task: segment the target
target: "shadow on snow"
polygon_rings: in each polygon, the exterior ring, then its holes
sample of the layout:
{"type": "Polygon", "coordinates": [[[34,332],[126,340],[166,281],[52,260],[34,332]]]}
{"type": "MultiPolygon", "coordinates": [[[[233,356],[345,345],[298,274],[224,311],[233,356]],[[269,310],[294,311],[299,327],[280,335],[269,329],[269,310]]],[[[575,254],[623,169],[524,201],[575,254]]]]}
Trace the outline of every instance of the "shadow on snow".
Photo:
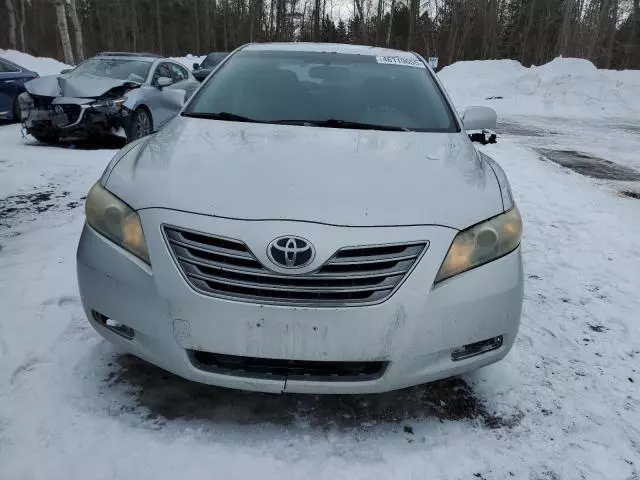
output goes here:
{"type": "MultiPolygon", "coordinates": [[[[473,420],[488,428],[510,427],[521,421],[520,413],[506,419],[489,411],[483,401],[478,398],[470,385],[460,378],[452,378],[420,386],[382,394],[350,395],[269,394],[226,389],[192,382],[178,377],[133,356],[124,354],[115,356],[114,369],[104,381],[103,389],[123,387],[133,399],[133,404],[121,407],[125,412],[143,408],[148,410],[148,420],[194,420],[226,424],[254,425],[264,423],[288,426],[304,424],[317,428],[348,428],[371,427],[377,424],[390,424],[422,419],[457,420],[473,420]]],[[[413,434],[411,427],[405,427],[405,432],[413,434]]]]}

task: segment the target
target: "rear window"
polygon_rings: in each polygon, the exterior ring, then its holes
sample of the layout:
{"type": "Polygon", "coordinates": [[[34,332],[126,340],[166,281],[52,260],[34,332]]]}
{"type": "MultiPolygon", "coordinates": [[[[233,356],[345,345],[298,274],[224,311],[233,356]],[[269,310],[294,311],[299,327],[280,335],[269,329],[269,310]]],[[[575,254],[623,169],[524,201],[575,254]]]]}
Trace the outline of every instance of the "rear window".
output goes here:
{"type": "Polygon", "coordinates": [[[458,128],[444,95],[422,62],[410,53],[394,57],[379,57],[368,55],[289,51],[245,51],[236,52],[203,86],[185,110],[186,114],[217,114],[223,112],[261,121],[271,121],[284,123],[288,120],[308,122],[334,120],[401,128],[414,131],[455,132],[458,128]]]}

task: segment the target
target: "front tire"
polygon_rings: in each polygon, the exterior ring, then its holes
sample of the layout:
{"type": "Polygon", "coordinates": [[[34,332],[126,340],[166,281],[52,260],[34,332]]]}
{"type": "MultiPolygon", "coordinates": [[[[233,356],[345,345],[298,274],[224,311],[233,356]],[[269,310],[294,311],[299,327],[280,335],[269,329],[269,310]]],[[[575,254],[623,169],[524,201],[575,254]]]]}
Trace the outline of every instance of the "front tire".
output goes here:
{"type": "Polygon", "coordinates": [[[129,142],[145,137],[153,132],[153,126],[151,117],[148,111],[144,107],[140,107],[135,110],[130,119],[129,130],[127,133],[127,138],[129,142]]]}
{"type": "Polygon", "coordinates": [[[13,122],[21,122],[22,120],[21,110],[18,96],[16,96],[14,100],[13,107],[13,122]]]}

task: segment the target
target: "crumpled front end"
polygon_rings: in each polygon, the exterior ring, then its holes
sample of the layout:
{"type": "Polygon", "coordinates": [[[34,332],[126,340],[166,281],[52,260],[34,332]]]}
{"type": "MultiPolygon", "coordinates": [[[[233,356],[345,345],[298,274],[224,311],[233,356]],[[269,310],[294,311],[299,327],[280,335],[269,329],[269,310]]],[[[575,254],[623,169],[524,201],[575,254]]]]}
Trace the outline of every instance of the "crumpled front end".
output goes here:
{"type": "Polygon", "coordinates": [[[120,102],[109,100],[101,100],[61,97],[54,98],[35,95],[24,92],[19,98],[22,120],[28,133],[39,137],[78,137],[99,136],[115,132],[125,127],[130,114],[129,110],[120,102]]]}
{"type": "Polygon", "coordinates": [[[68,137],[80,137],[99,136],[117,132],[121,129],[126,130],[127,124],[131,112],[125,105],[126,93],[140,86],[135,83],[97,77],[81,76],[71,78],[63,76],[47,76],[25,83],[26,92],[20,95],[19,99],[21,118],[28,133],[40,138],[54,139],[68,137]]]}

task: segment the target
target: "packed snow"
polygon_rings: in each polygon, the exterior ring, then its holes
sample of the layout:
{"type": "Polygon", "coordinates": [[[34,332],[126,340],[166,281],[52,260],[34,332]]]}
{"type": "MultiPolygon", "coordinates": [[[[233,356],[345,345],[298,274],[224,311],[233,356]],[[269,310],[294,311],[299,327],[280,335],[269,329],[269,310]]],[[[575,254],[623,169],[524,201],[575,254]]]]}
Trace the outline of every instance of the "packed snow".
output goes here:
{"type": "Polygon", "coordinates": [[[41,76],[58,74],[65,69],[70,68],[70,66],[52,58],[35,57],[26,53],[21,52],[14,50],[6,50],[0,49],[0,57],[4,58],[22,67],[35,72],[41,76]]]}
{"type": "MultiPolygon", "coordinates": [[[[13,50],[6,50],[0,49],[0,56],[29,70],[37,72],[41,76],[59,74],[62,70],[70,68],[70,66],[54,59],[42,57],[35,57],[29,54],[13,50]]],[[[201,63],[205,56],[197,56],[189,54],[182,57],[170,57],[174,60],[184,65],[191,70],[194,63],[201,63]]]]}
{"type": "MultiPolygon", "coordinates": [[[[463,377],[383,395],[355,396],[271,395],[232,391],[192,384],[117,351],[94,332],[83,315],[76,283],[74,254],[83,221],[82,200],[115,151],[87,145],[44,146],[21,135],[18,124],[0,127],[0,479],[106,479],[244,478],[392,479],[587,479],[634,480],[640,478],[640,201],[618,193],[638,188],[638,182],[592,179],[544,159],[541,149],[578,150],[640,171],[640,123],[637,118],[618,121],[607,96],[583,106],[589,118],[557,119],[573,116],[572,95],[541,80],[546,95],[555,101],[553,111],[541,107],[533,117],[513,106],[513,115],[502,115],[498,144],[479,147],[504,167],[524,219],[525,303],[520,334],[512,352],[504,361],[463,377]]],[[[443,70],[442,78],[459,106],[476,104],[500,91],[506,104],[529,98],[513,84],[522,68],[515,62],[503,63],[512,73],[497,68],[495,62],[466,63],[443,70]]],[[[570,61],[588,92],[597,90],[588,77],[617,77],[615,72],[592,71],[587,64],[570,61]]],[[[635,82],[633,73],[620,72],[621,96],[635,82]]],[[[560,76],[568,83],[576,81],[570,73],[560,76]]]]}
{"type": "Polygon", "coordinates": [[[525,67],[515,60],[472,61],[457,62],[442,69],[439,74],[457,108],[462,109],[473,104],[490,106],[502,115],[531,115],[592,118],[609,117],[639,118],[640,114],[640,71],[622,71],[598,70],[589,60],[569,58],[557,58],[547,64],[540,66],[525,67]]]}
{"type": "Polygon", "coordinates": [[[197,56],[190,54],[182,57],[171,57],[171,59],[178,62],[182,64],[190,70],[192,70],[194,63],[202,63],[202,62],[206,56],[197,56]]]}

